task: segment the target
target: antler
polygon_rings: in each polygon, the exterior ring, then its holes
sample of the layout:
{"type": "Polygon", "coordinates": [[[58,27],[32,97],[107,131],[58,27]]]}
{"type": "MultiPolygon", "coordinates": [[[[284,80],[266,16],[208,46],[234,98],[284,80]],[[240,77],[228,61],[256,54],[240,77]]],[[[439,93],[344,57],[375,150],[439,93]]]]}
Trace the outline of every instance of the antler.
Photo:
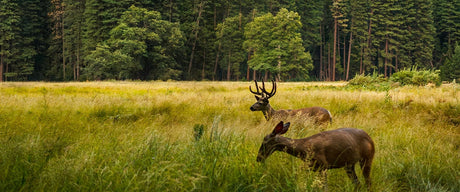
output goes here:
{"type": "Polygon", "coordinates": [[[276,91],[276,83],[273,79],[272,82],[272,89],[270,93],[267,92],[265,88],[264,81],[262,81],[263,88],[260,89],[268,96],[267,99],[270,98],[275,95],[276,91]]]}
{"type": "Polygon", "coordinates": [[[270,98],[275,95],[276,91],[276,83],[273,79],[272,82],[272,91],[271,89],[270,94],[267,90],[266,92],[264,81],[262,79],[262,87],[258,86],[258,84],[256,80],[254,80],[257,91],[258,92],[253,91],[251,87],[252,86],[249,86],[250,92],[256,95],[260,95],[260,96],[264,97],[264,93],[267,97],[267,99],[270,98]],[[259,90],[260,87],[260,92],[259,90]]]}
{"type": "Polygon", "coordinates": [[[254,92],[251,88],[251,86],[249,86],[250,92],[256,95],[259,95],[263,97],[263,92],[261,92],[259,91],[259,87],[256,80],[254,80],[256,89],[257,89],[257,92],[254,92]]]}

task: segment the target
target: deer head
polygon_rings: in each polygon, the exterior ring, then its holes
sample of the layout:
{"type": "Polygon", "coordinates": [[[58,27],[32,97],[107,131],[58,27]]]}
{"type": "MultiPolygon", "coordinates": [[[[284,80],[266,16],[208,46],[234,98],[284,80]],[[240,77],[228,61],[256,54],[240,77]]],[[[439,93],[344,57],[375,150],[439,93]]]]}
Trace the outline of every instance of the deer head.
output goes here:
{"type": "Polygon", "coordinates": [[[257,162],[259,162],[263,161],[268,157],[275,151],[280,151],[283,146],[278,144],[280,143],[278,136],[279,135],[281,135],[287,132],[289,128],[290,124],[289,122],[285,124],[284,125],[282,120],[274,129],[271,134],[270,134],[265,137],[259,150],[257,158],[257,162]]]}
{"type": "Polygon", "coordinates": [[[257,102],[253,104],[250,108],[251,111],[266,111],[270,108],[268,99],[275,95],[276,91],[276,82],[272,80],[272,89],[269,93],[266,89],[265,86],[264,81],[262,81],[262,87],[258,86],[258,84],[256,80],[254,80],[256,88],[256,91],[253,91],[251,87],[252,86],[249,86],[250,92],[254,94],[257,101],[257,102]]]}

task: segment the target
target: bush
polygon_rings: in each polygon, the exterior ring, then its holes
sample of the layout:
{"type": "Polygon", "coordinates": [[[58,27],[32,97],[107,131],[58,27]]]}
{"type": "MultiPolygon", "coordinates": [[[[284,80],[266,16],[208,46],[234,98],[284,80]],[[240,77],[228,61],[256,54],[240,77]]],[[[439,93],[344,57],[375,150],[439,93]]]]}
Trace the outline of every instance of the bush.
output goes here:
{"type": "Polygon", "coordinates": [[[438,70],[417,70],[414,68],[410,68],[412,69],[404,69],[395,73],[391,76],[390,81],[399,83],[402,85],[411,85],[422,86],[432,83],[430,84],[434,84],[438,87],[441,83],[440,74],[439,76],[440,71],[438,70]]]}
{"type": "Polygon", "coordinates": [[[375,73],[374,73],[371,75],[366,75],[362,74],[358,75],[354,75],[356,76],[348,82],[348,85],[352,87],[361,87],[369,89],[384,89],[390,85],[388,85],[388,81],[383,75],[375,73]]]}

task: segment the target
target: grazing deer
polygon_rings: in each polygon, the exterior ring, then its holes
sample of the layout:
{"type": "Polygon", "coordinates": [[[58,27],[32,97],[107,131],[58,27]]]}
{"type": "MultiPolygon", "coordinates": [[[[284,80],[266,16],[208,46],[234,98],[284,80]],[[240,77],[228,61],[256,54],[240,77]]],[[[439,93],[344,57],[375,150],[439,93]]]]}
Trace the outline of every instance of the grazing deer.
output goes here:
{"type": "Polygon", "coordinates": [[[353,128],[342,128],[334,130],[322,132],[306,138],[300,139],[293,139],[281,136],[289,130],[290,123],[283,124],[282,120],[274,129],[273,132],[265,137],[258,153],[257,160],[259,162],[263,161],[275,151],[282,151],[302,159],[304,161],[309,162],[309,166],[315,171],[322,171],[326,172],[327,169],[340,168],[344,167],[349,178],[358,186],[360,185],[355,170],[355,164],[359,161],[368,190],[370,190],[371,184],[370,174],[371,170],[371,166],[375,152],[374,143],[368,134],[362,130],[353,128]]]}
{"type": "Polygon", "coordinates": [[[312,118],[316,124],[323,124],[328,122],[332,122],[332,116],[328,110],[321,107],[313,107],[300,109],[290,110],[274,110],[270,105],[268,99],[275,95],[276,91],[276,82],[272,80],[272,89],[269,93],[265,88],[264,80],[262,83],[262,87],[258,86],[257,80],[254,80],[256,88],[256,92],[252,90],[251,86],[249,86],[250,92],[254,94],[257,102],[253,104],[250,108],[251,111],[262,111],[266,120],[274,119],[283,120],[289,117],[297,117],[312,118]]]}

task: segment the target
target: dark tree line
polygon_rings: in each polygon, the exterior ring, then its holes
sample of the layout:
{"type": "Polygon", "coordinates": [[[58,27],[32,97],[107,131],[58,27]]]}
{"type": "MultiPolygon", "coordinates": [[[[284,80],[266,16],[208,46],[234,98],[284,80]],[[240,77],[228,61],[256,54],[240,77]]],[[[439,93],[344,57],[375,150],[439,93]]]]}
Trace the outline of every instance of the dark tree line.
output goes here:
{"type": "Polygon", "coordinates": [[[115,79],[164,80],[247,80],[265,78],[274,78],[282,80],[347,80],[358,74],[380,73],[387,77],[403,68],[439,69],[444,80],[460,79],[459,43],[460,35],[460,0],[366,0],[316,0],[292,1],[258,0],[240,1],[196,0],[188,1],[166,0],[122,0],[0,0],[0,81],[26,81],[33,80],[56,81],[71,81],[115,79]]]}

